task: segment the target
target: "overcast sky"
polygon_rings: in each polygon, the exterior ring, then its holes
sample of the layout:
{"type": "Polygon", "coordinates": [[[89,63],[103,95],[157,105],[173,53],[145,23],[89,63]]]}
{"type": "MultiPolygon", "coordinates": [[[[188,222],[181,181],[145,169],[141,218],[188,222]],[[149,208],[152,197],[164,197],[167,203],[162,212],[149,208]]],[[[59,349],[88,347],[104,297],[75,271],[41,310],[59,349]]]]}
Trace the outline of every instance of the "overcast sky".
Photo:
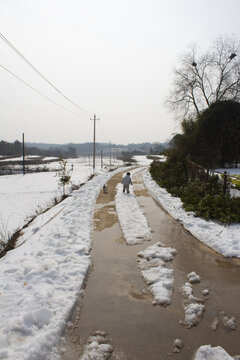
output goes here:
{"type": "Polygon", "coordinates": [[[76,114],[70,113],[49,101],[38,94],[0,67],[0,121],[1,127],[0,140],[10,141],[21,140],[23,131],[28,142],[73,143],[92,141],[93,123],[90,119],[95,113],[98,118],[96,138],[97,142],[109,142],[120,144],[143,142],[163,142],[171,138],[178,130],[174,115],[168,112],[164,104],[171,88],[173,67],[178,65],[180,56],[186,49],[189,44],[195,42],[203,52],[210,47],[214,39],[221,35],[239,35],[239,28],[240,0],[204,0],[198,1],[184,0],[23,0],[0,0],[0,32],[51,82],[66,96],[84,110],[83,111],[71,104],[40,77],[0,38],[0,64],[52,100],[76,114]]]}

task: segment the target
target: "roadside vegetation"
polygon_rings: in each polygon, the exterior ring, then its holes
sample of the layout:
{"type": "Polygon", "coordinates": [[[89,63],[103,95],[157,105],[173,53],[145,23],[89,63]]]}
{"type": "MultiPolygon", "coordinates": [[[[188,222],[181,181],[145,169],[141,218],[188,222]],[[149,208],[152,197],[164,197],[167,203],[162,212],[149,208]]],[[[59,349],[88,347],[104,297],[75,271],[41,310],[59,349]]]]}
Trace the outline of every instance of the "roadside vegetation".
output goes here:
{"type": "Polygon", "coordinates": [[[217,175],[211,176],[206,180],[204,181],[198,178],[192,179],[187,179],[186,168],[184,162],[178,161],[175,162],[171,157],[165,162],[155,161],[151,164],[150,171],[153,179],[162,187],[174,196],[180,197],[183,203],[184,209],[189,212],[194,212],[196,216],[202,217],[207,220],[217,220],[221,223],[225,224],[229,224],[233,222],[240,222],[240,197],[231,197],[228,192],[224,193],[223,180],[217,175]]]}
{"type": "Polygon", "coordinates": [[[133,152],[127,151],[122,151],[120,155],[116,158],[120,160],[121,160],[127,165],[131,164],[136,162],[136,160],[134,160],[133,156],[134,156],[133,152]]]}
{"type": "Polygon", "coordinates": [[[171,139],[169,148],[165,149],[161,154],[166,156],[166,162],[154,161],[151,166],[150,171],[154,180],[174,196],[180,197],[186,211],[194,212],[196,216],[209,220],[217,220],[222,223],[240,222],[240,197],[230,197],[230,186],[240,190],[240,177],[236,176],[231,178],[226,175],[222,176],[215,174],[214,169],[232,167],[238,168],[240,160],[240,60],[237,51],[239,47],[235,39],[219,37],[210,51],[204,54],[198,55],[196,47],[192,47],[183,55],[181,64],[175,71],[175,80],[168,103],[171,109],[177,111],[178,119],[180,113],[181,125],[181,133],[177,134],[171,139]]]}

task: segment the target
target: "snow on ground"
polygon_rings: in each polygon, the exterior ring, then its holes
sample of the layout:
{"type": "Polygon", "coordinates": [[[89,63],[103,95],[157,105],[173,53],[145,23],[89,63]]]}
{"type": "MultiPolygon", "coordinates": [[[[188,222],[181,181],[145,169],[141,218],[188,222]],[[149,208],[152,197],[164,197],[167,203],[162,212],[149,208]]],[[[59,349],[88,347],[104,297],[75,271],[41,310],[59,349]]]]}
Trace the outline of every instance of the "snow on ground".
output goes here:
{"type": "MultiPolygon", "coordinates": [[[[0,359],[17,360],[45,360],[56,359],[57,355],[53,356],[54,348],[57,344],[65,328],[75,302],[81,291],[83,283],[91,261],[89,253],[91,245],[91,226],[94,207],[97,196],[102,187],[115,172],[97,175],[78,190],[74,191],[71,196],[55,207],[34,220],[18,243],[18,248],[11,251],[4,257],[0,259],[0,359]]],[[[160,266],[165,269],[165,262],[169,257],[166,252],[160,259],[158,252],[148,248],[147,256],[141,260],[142,271],[160,266]]],[[[213,348],[212,355],[207,356],[211,351],[205,347],[200,347],[196,360],[228,360],[233,358],[225,356],[220,347],[213,348]]],[[[89,343],[96,351],[99,343],[94,341],[89,343]]],[[[28,188],[23,186],[22,193],[22,199],[28,188]]],[[[75,175],[80,182],[85,182],[79,176],[81,172],[75,175]]],[[[2,191],[2,182],[5,177],[0,177],[0,188],[2,191]]],[[[29,203],[25,201],[25,207],[21,207],[23,212],[29,203]]],[[[2,193],[0,193],[0,205],[2,202],[2,193]]],[[[49,181],[47,189],[52,189],[49,181]]],[[[129,215],[129,208],[124,216],[129,215]]],[[[16,178],[16,184],[20,181],[16,178]]],[[[44,181],[40,185],[44,185],[44,181]]]]}
{"type": "MultiPolygon", "coordinates": [[[[226,171],[228,175],[233,176],[234,179],[234,175],[238,175],[239,177],[240,173],[240,168],[231,168],[229,169],[216,169],[216,172],[219,173],[223,174],[226,171]]],[[[236,189],[232,188],[230,188],[230,193],[231,197],[240,197],[240,191],[236,189]]]]}
{"type": "Polygon", "coordinates": [[[143,178],[145,185],[156,201],[170,214],[177,220],[182,223],[184,227],[194,235],[198,239],[214,250],[226,257],[236,257],[240,258],[240,224],[232,224],[229,226],[224,226],[212,221],[208,221],[194,216],[194,213],[190,212],[186,212],[183,208],[182,203],[180,199],[171,195],[164,189],[159,187],[152,179],[149,173],[147,171],[143,176],[143,178]]]}
{"type": "Polygon", "coordinates": [[[150,165],[153,160],[151,159],[147,159],[147,157],[143,155],[142,156],[140,155],[136,155],[138,156],[133,156],[133,159],[137,161],[137,164],[141,166],[144,165],[142,166],[146,166],[150,165]]]}
{"type": "MultiPolygon", "coordinates": [[[[24,175],[10,175],[0,176],[0,237],[5,243],[9,236],[28,222],[31,218],[33,216],[52,205],[55,197],[59,199],[62,194],[62,190],[58,186],[57,178],[55,176],[56,172],[42,172],[38,173],[31,173],[24,175]]],[[[72,172],[71,170],[71,183],[78,184],[86,182],[89,177],[92,173],[92,168],[82,163],[77,159],[74,162],[74,167],[72,172]]],[[[59,166],[59,163],[57,162],[52,165],[56,170],[59,166]]],[[[71,185],[66,187],[66,193],[70,192],[71,185]]],[[[71,168],[69,164],[69,169],[71,168]]]]}
{"type": "Polygon", "coordinates": [[[202,318],[205,310],[205,304],[203,304],[196,302],[192,302],[184,306],[185,316],[185,320],[183,324],[190,328],[190,327],[198,325],[202,318]]]}
{"type": "Polygon", "coordinates": [[[12,360],[46,360],[51,358],[50,353],[58,341],[66,325],[90,265],[91,227],[95,202],[99,192],[103,185],[115,172],[98,174],[55,208],[60,211],[57,216],[49,216],[53,218],[42,227],[42,218],[38,225],[37,218],[32,226],[38,230],[17,248],[7,253],[0,261],[0,315],[1,319],[0,328],[0,358],[12,360]]]}
{"type": "MultiPolygon", "coordinates": [[[[134,160],[136,160],[138,165],[143,166],[149,166],[153,160],[154,159],[148,159],[146,155],[135,155],[137,156],[133,156],[134,160]]],[[[159,160],[160,160],[164,161],[163,160],[167,158],[163,155],[152,155],[152,158],[159,160]]]]}
{"type": "Polygon", "coordinates": [[[216,171],[223,174],[226,170],[227,172],[227,174],[232,175],[240,175],[240,168],[223,168],[219,169],[216,169],[216,171]]]}
{"type": "MultiPolygon", "coordinates": [[[[123,192],[121,184],[117,184],[117,192],[115,200],[117,213],[118,215],[120,226],[127,244],[129,245],[133,245],[141,243],[145,240],[151,240],[151,230],[148,225],[146,218],[142,210],[139,206],[136,197],[132,191],[128,194],[123,192]]],[[[132,171],[131,175],[135,173],[132,171]]],[[[131,190],[131,184],[130,187],[131,190]]]]}
{"type": "Polygon", "coordinates": [[[195,357],[195,360],[234,360],[234,358],[229,355],[223,348],[219,346],[215,347],[211,347],[211,345],[203,345],[205,346],[201,346],[198,350],[195,357]]]}
{"type": "MultiPolygon", "coordinates": [[[[43,157],[36,155],[26,155],[25,158],[25,160],[38,159],[43,159],[45,161],[53,160],[57,160],[57,157],[45,157],[41,158],[43,157]]],[[[16,161],[21,162],[23,160],[22,155],[21,157],[11,158],[9,158],[1,159],[0,162],[9,162],[14,161],[14,162],[16,161]]],[[[3,157],[2,155],[1,157],[3,157]]]]}
{"type": "Polygon", "coordinates": [[[167,262],[173,259],[173,255],[176,255],[176,249],[169,247],[163,247],[159,241],[157,243],[148,247],[145,250],[138,253],[138,257],[141,257],[138,261],[142,276],[154,298],[153,303],[163,305],[165,306],[171,304],[171,298],[173,291],[173,285],[174,281],[173,274],[173,269],[166,269],[166,262],[167,262]]]}
{"type": "Polygon", "coordinates": [[[191,273],[187,274],[188,280],[190,283],[197,283],[201,282],[201,277],[197,274],[195,273],[197,272],[192,271],[191,273]]]}
{"type": "Polygon", "coordinates": [[[111,345],[111,341],[107,336],[107,335],[104,331],[98,330],[99,331],[95,331],[88,337],[86,345],[84,346],[83,353],[81,356],[80,360],[105,360],[109,359],[110,356],[113,351],[113,346],[111,345]]]}
{"type": "Polygon", "coordinates": [[[201,277],[193,271],[193,272],[187,274],[188,282],[185,282],[181,289],[180,289],[184,298],[183,304],[185,313],[185,318],[184,322],[180,320],[180,323],[190,328],[194,326],[198,325],[202,318],[206,307],[206,302],[205,300],[200,298],[196,298],[193,293],[193,288],[192,284],[198,283],[201,281],[201,277]]]}

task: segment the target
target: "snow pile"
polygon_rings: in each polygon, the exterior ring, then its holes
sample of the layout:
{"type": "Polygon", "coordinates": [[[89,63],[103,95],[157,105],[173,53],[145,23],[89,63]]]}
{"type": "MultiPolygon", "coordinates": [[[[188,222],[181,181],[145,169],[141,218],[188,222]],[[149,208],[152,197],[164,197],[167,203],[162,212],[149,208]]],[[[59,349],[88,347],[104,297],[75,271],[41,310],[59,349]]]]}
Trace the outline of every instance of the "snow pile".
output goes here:
{"type": "Polygon", "coordinates": [[[176,250],[170,247],[168,248],[162,247],[161,243],[159,242],[151,246],[150,246],[144,251],[139,252],[138,256],[142,259],[138,260],[141,271],[142,276],[148,286],[149,291],[151,292],[154,298],[153,304],[168,305],[171,303],[171,298],[173,291],[173,285],[174,281],[173,276],[173,269],[166,269],[166,262],[172,260],[174,255],[176,254],[176,250]]]}
{"type": "Polygon", "coordinates": [[[139,252],[138,255],[138,256],[143,258],[149,261],[152,259],[159,259],[165,262],[166,262],[174,259],[173,255],[176,255],[177,252],[176,249],[169,247],[163,247],[161,243],[159,242],[158,242],[155,244],[150,246],[143,251],[139,252]]]}
{"type": "MultiPolygon", "coordinates": [[[[184,322],[180,321],[180,323],[190,328],[194,326],[198,325],[202,318],[205,310],[205,304],[203,299],[197,298],[193,295],[193,291],[191,283],[187,282],[182,286],[181,290],[182,294],[184,297],[184,304],[185,318],[184,322]]],[[[194,272],[189,273],[187,276],[190,282],[192,279],[192,283],[200,282],[201,277],[194,272]]]]}
{"type": "Polygon", "coordinates": [[[192,285],[188,282],[184,282],[186,283],[182,286],[181,290],[182,294],[183,295],[185,299],[192,299],[194,298],[193,293],[192,285]]]}
{"type": "Polygon", "coordinates": [[[219,326],[222,326],[222,328],[229,331],[232,330],[236,330],[237,328],[235,317],[229,317],[224,311],[220,311],[219,313],[214,319],[211,325],[211,329],[215,331],[216,331],[219,326]]]}
{"type": "Polygon", "coordinates": [[[235,318],[233,317],[231,317],[231,318],[227,316],[224,312],[221,312],[220,315],[221,320],[224,327],[229,330],[236,330],[237,327],[235,318]]]}
{"type": "Polygon", "coordinates": [[[236,330],[237,327],[235,317],[230,317],[223,311],[221,311],[218,315],[215,320],[216,327],[215,329],[217,328],[220,323],[223,327],[224,328],[228,330],[236,330]]]}
{"type": "Polygon", "coordinates": [[[143,213],[142,209],[139,206],[136,197],[133,193],[126,194],[122,192],[122,185],[118,183],[117,188],[117,194],[115,199],[116,207],[120,225],[125,239],[128,245],[133,245],[141,243],[145,240],[151,240],[151,230],[148,225],[146,218],[143,213]]]}
{"type": "Polygon", "coordinates": [[[184,345],[182,340],[180,339],[175,339],[173,345],[173,353],[181,353],[179,352],[183,349],[184,345]]]}
{"type": "Polygon", "coordinates": [[[188,274],[187,273],[188,281],[191,283],[199,283],[201,282],[201,278],[200,276],[195,273],[197,272],[192,271],[194,272],[192,272],[188,274]]]}
{"type": "Polygon", "coordinates": [[[211,347],[210,345],[203,345],[205,346],[201,346],[198,350],[195,357],[195,360],[234,360],[234,358],[229,355],[223,348],[219,346],[215,347],[211,347]]]}
{"type": "Polygon", "coordinates": [[[184,305],[185,317],[185,321],[183,324],[190,328],[190,327],[198,325],[201,320],[203,316],[203,312],[205,311],[205,305],[199,303],[193,302],[189,304],[185,306],[184,305]]]}
{"type": "Polygon", "coordinates": [[[34,228],[39,230],[21,245],[0,259],[0,341],[1,345],[0,358],[8,357],[9,359],[24,360],[49,360],[51,352],[57,344],[69,318],[77,297],[81,289],[90,264],[89,252],[91,244],[91,225],[95,202],[99,192],[104,184],[115,172],[98,175],[79,189],[73,192],[71,196],[58,205],[61,211],[50,219],[43,227],[35,221],[34,228]]]}
{"type": "Polygon", "coordinates": [[[147,171],[143,176],[143,178],[145,185],[156,201],[170,214],[177,220],[181,222],[185,228],[201,241],[214,250],[227,257],[240,257],[240,224],[233,224],[227,227],[211,221],[207,221],[194,216],[194,213],[184,211],[181,200],[178,198],[171,195],[164,189],[159,187],[152,179],[149,173],[147,171]]]}
{"type": "Polygon", "coordinates": [[[107,338],[107,334],[105,332],[101,331],[95,331],[90,335],[87,340],[87,344],[84,346],[83,353],[80,358],[80,360],[107,360],[110,356],[113,351],[113,347],[110,343],[110,339],[107,338]]]}

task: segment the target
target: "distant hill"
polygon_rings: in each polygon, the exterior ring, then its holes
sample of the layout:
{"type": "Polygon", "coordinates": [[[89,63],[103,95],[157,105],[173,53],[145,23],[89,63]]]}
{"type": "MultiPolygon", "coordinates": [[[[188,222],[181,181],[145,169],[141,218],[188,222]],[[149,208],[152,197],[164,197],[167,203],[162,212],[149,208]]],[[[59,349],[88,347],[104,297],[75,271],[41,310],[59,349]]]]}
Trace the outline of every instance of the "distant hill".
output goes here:
{"type": "MultiPolygon", "coordinates": [[[[25,151],[26,155],[54,156],[72,157],[83,156],[87,156],[93,152],[93,144],[89,142],[85,143],[76,144],[72,143],[64,144],[38,143],[29,143],[25,143],[25,151]]],[[[100,143],[96,143],[96,154],[99,155],[103,152],[104,156],[109,156],[111,151],[112,156],[118,156],[123,152],[127,152],[131,153],[135,155],[158,154],[165,148],[168,147],[168,143],[154,143],[147,142],[135,144],[133,143],[126,145],[118,144],[100,143]]],[[[0,155],[2,156],[6,155],[11,156],[18,156],[22,154],[22,144],[18,141],[13,142],[15,143],[10,143],[2,140],[0,143],[0,155]]]]}
{"type": "MultiPolygon", "coordinates": [[[[89,142],[85,143],[75,144],[74,143],[62,144],[38,143],[26,143],[26,147],[32,155],[43,152],[43,153],[50,152],[52,156],[60,153],[65,156],[66,155],[74,157],[75,156],[86,156],[92,154],[93,148],[93,144],[89,142]]],[[[117,144],[111,144],[111,153],[117,156],[119,154],[123,151],[133,152],[135,154],[159,154],[164,148],[168,147],[168,143],[153,143],[148,142],[144,143],[140,143],[136,144],[132,143],[127,145],[117,144]]],[[[105,156],[110,154],[110,143],[96,143],[96,154],[100,155],[102,150],[105,156]]]]}

